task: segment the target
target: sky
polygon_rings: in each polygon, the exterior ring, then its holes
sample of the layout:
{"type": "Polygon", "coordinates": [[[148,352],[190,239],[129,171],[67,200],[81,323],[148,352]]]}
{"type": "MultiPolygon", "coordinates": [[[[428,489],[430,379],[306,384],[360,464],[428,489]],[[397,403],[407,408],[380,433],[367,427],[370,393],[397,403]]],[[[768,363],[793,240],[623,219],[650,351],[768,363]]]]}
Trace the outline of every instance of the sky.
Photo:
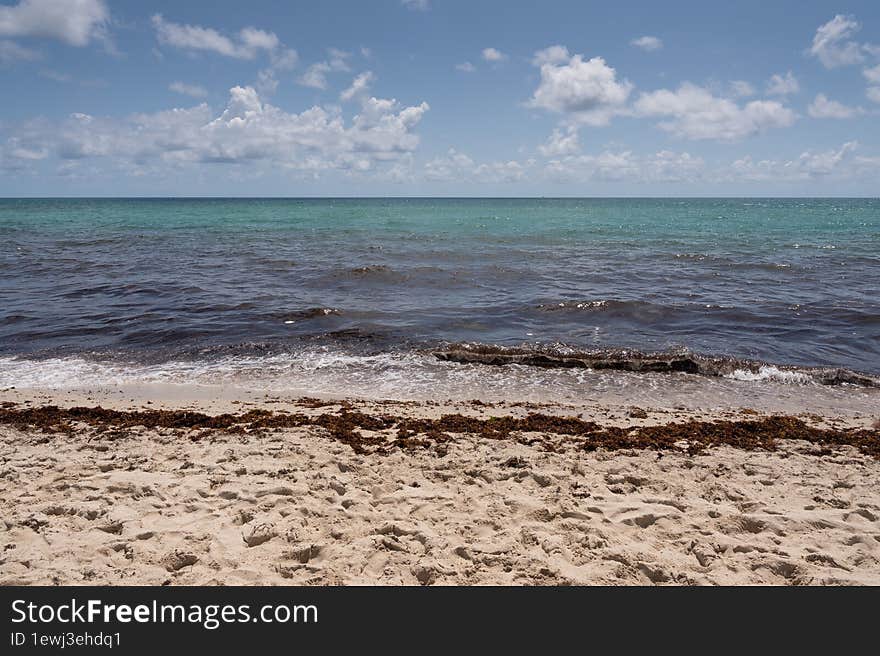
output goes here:
{"type": "Polygon", "coordinates": [[[335,0],[307,1],[0,0],[0,196],[880,196],[880,1],[770,1],[704,2],[425,0],[335,0]]]}

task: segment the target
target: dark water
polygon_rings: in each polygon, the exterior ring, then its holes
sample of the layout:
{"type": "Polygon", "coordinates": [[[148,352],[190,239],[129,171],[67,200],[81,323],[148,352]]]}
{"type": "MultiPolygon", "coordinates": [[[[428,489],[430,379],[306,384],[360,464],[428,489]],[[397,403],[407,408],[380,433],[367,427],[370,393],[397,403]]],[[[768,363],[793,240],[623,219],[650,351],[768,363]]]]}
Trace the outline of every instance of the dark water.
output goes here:
{"type": "Polygon", "coordinates": [[[873,199],[571,199],[99,200],[0,200],[0,382],[15,383],[27,363],[46,361],[175,367],[265,358],[368,358],[415,353],[458,342],[588,351],[621,348],[742,358],[769,364],[838,368],[880,374],[880,201],[873,199]]]}

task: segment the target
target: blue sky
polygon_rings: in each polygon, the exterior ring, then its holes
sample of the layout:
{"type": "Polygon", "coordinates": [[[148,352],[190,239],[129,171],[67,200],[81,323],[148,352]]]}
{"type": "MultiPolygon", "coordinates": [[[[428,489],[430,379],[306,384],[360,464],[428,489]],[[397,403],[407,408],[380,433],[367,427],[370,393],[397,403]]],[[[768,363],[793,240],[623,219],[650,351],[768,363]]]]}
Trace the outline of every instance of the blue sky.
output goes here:
{"type": "Polygon", "coordinates": [[[316,196],[335,195],[591,196],[596,195],[879,195],[880,173],[880,2],[615,2],[407,0],[292,2],[164,2],[109,0],[0,0],[0,196],[152,195],[316,196]]]}

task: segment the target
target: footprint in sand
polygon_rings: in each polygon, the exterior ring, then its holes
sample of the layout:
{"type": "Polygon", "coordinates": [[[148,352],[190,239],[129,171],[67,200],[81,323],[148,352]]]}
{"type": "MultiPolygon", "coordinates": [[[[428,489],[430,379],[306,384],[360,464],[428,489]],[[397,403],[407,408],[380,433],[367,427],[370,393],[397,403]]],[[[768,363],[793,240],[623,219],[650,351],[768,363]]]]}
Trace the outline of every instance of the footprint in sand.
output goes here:
{"type": "Polygon", "coordinates": [[[303,564],[305,564],[319,556],[323,550],[323,546],[313,544],[312,545],[306,546],[286,552],[284,556],[298,561],[303,564]]]}
{"type": "Polygon", "coordinates": [[[254,519],[254,514],[244,509],[240,509],[232,520],[232,524],[241,526],[250,522],[254,519]]]}
{"type": "Polygon", "coordinates": [[[269,523],[256,524],[249,532],[242,534],[242,538],[248,547],[255,547],[265,543],[278,535],[273,524],[269,523]]]}
{"type": "Polygon", "coordinates": [[[164,557],[160,562],[169,572],[175,572],[185,567],[194,565],[199,560],[194,554],[175,550],[164,557]]]}
{"type": "Polygon", "coordinates": [[[420,585],[426,586],[432,584],[436,581],[438,572],[434,567],[422,565],[416,565],[411,570],[412,573],[416,578],[420,585]]]}

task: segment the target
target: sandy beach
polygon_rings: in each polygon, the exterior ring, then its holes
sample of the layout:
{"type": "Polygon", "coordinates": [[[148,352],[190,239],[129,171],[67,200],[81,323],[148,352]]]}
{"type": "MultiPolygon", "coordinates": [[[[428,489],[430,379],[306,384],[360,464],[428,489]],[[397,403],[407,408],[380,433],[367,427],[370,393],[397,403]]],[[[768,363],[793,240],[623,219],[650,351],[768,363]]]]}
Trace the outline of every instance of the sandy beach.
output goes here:
{"type": "Polygon", "coordinates": [[[3,390],[0,394],[0,584],[470,585],[709,584],[880,584],[880,433],[871,414],[782,417],[747,409],[708,412],[674,409],[515,403],[314,400],[193,386],[131,386],[88,390],[3,390]]]}

